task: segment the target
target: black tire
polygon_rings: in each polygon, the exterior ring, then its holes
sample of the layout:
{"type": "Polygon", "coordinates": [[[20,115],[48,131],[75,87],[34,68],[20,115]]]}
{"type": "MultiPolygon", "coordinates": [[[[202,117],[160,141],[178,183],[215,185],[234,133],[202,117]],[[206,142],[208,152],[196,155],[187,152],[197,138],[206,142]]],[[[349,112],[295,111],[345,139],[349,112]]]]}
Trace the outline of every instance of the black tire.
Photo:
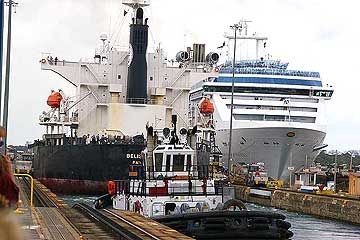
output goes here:
{"type": "Polygon", "coordinates": [[[241,200],[235,199],[231,199],[227,201],[226,201],[223,206],[223,210],[227,210],[231,208],[232,207],[237,207],[241,210],[247,210],[247,209],[245,205],[241,200]]]}

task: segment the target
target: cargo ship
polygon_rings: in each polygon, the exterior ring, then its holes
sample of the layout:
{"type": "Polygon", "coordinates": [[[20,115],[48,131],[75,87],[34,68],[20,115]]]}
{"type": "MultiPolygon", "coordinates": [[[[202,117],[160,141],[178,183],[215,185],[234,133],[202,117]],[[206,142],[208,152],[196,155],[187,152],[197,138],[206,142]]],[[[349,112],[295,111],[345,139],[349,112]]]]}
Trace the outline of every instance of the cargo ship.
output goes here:
{"type": "Polygon", "coordinates": [[[171,128],[171,118],[173,114],[179,116],[178,126],[188,128],[189,124],[188,120],[189,92],[192,85],[201,80],[218,74],[216,65],[219,59],[219,54],[210,51],[206,55],[206,45],[198,43],[179,52],[174,59],[168,60],[160,46],[153,52],[147,50],[148,42],[149,20],[146,16],[146,8],[151,3],[146,0],[123,0],[123,7],[128,13],[123,16],[124,23],[130,20],[130,27],[129,48],[124,50],[114,45],[105,34],[100,35],[101,47],[95,51],[95,55],[93,61],[83,61],[75,62],[59,59],[49,54],[40,59],[41,69],[54,72],[73,85],[76,90],[76,97],[67,96],[62,90],[52,92],[47,101],[49,108],[41,114],[39,124],[45,127],[46,131],[42,140],[37,141],[31,146],[34,153],[34,175],[55,192],[70,193],[100,193],[106,191],[106,182],[111,179],[127,178],[128,174],[129,163],[136,161],[144,149],[146,140],[142,136],[146,135],[146,125],[158,129],[171,128]]]}

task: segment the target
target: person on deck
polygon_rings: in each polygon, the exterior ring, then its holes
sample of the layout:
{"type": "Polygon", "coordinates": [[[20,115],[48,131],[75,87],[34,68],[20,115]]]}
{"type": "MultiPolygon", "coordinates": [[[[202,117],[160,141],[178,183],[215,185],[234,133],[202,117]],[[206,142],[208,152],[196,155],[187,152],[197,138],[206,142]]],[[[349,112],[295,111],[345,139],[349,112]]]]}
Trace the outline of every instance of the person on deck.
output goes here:
{"type": "Polygon", "coordinates": [[[9,202],[10,207],[16,207],[19,197],[19,189],[15,183],[12,176],[11,165],[11,164],[7,157],[3,155],[0,155],[0,195],[2,195],[6,197],[6,198],[9,202]]]}
{"type": "MultiPolygon", "coordinates": [[[[13,178],[12,176],[11,163],[7,156],[0,154],[0,195],[4,196],[9,202],[9,206],[11,207],[15,207],[16,208],[19,197],[19,189],[15,183],[13,178]]],[[[0,127],[0,138],[5,137],[6,133],[5,129],[2,127],[0,127]]],[[[2,145],[2,141],[1,139],[0,145],[2,145]]]]}

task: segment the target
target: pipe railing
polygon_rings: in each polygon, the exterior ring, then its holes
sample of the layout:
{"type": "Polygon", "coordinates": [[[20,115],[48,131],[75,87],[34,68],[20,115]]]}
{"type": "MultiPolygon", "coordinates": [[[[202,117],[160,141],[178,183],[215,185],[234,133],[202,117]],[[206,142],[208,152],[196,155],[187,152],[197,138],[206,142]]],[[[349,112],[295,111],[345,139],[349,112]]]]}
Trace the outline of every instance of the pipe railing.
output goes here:
{"type": "Polygon", "coordinates": [[[30,190],[30,207],[34,206],[33,205],[33,200],[34,184],[34,180],[32,176],[28,174],[24,174],[14,173],[14,176],[21,177],[28,177],[30,180],[30,185],[31,183],[30,190]]]}

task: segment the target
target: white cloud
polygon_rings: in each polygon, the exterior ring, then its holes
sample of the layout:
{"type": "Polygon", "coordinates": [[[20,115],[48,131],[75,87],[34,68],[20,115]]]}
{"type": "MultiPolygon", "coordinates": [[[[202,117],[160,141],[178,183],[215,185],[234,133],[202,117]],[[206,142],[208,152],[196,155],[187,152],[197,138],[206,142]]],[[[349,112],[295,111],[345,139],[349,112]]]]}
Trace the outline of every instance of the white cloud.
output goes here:
{"type": "MultiPolygon", "coordinates": [[[[161,43],[171,58],[177,52],[193,42],[207,43],[207,50],[214,49],[223,42],[223,33],[228,30],[228,26],[243,18],[253,20],[252,29],[269,37],[268,48],[274,57],[289,61],[291,68],[301,68],[320,71],[324,81],[335,85],[335,95],[328,105],[328,117],[329,121],[327,142],[332,149],[359,149],[360,121],[360,114],[357,106],[360,84],[357,74],[360,51],[358,40],[360,36],[360,30],[356,25],[360,20],[357,1],[293,0],[228,0],[224,1],[208,0],[152,0],[152,6],[147,11],[151,28],[151,42],[161,43]]],[[[19,144],[41,136],[43,129],[37,125],[38,116],[46,106],[46,99],[50,89],[64,88],[71,92],[71,87],[61,78],[52,73],[41,71],[38,62],[42,52],[52,52],[61,59],[78,60],[82,57],[91,58],[95,48],[99,43],[98,36],[104,32],[115,32],[119,28],[123,11],[120,0],[104,0],[100,1],[90,0],[64,0],[60,1],[22,0],[16,14],[14,14],[13,45],[9,134],[9,142],[19,144]]],[[[127,42],[128,23],[124,22],[121,27],[120,42],[127,42]]]]}

